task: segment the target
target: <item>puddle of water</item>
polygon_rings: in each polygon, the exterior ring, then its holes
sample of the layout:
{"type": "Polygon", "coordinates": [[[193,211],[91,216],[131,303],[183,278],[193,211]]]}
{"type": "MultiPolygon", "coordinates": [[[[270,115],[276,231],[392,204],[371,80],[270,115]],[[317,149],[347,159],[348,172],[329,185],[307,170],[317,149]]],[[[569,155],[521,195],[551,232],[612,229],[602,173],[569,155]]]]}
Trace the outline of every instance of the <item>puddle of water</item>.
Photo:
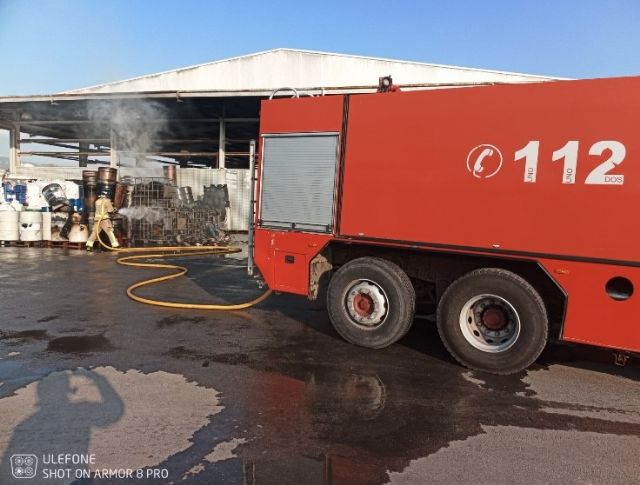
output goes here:
{"type": "Polygon", "coordinates": [[[157,322],[156,327],[161,328],[175,325],[185,323],[199,323],[203,322],[207,320],[207,318],[203,316],[198,316],[190,317],[179,315],[174,315],[163,318],[157,322]]]}
{"type": "Polygon", "coordinates": [[[34,330],[14,331],[0,331],[0,340],[17,340],[21,341],[38,340],[43,340],[48,338],[47,331],[42,329],[32,329],[34,330]]]}
{"type": "Polygon", "coordinates": [[[109,340],[104,335],[100,334],[101,335],[90,336],[86,335],[82,336],[70,336],[58,337],[50,340],[47,349],[48,351],[66,353],[77,353],[100,352],[113,350],[113,346],[109,340]]]}

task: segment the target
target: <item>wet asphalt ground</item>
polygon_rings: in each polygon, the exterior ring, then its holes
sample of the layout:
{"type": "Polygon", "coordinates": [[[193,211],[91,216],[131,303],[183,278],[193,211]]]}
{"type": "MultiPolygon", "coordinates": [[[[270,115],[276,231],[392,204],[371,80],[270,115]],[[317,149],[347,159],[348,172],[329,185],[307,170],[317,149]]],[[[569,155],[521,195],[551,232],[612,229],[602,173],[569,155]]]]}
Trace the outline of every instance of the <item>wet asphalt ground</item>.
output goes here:
{"type": "MultiPolygon", "coordinates": [[[[633,360],[625,367],[614,366],[611,352],[592,348],[551,345],[532,368],[516,376],[496,377],[462,369],[446,354],[431,320],[418,318],[408,336],[393,347],[376,351],[359,348],[342,341],[332,329],[322,303],[286,295],[275,295],[259,306],[243,312],[174,311],[142,305],[126,299],[125,286],[157,272],[116,266],[113,255],[53,249],[0,248],[0,483],[184,483],[188,484],[525,483],[640,483],[640,367],[633,360]],[[30,454],[38,460],[34,469],[14,461],[30,454]],[[12,478],[20,464],[19,474],[34,473],[35,479],[12,478]],[[87,457],[92,463],[73,463],[73,456],[87,457]]],[[[190,268],[190,277],[143,291],[146,295],[183,301],[243,301],[260,293],[239,259],[220,257],[180,260],[190,268]]]]}

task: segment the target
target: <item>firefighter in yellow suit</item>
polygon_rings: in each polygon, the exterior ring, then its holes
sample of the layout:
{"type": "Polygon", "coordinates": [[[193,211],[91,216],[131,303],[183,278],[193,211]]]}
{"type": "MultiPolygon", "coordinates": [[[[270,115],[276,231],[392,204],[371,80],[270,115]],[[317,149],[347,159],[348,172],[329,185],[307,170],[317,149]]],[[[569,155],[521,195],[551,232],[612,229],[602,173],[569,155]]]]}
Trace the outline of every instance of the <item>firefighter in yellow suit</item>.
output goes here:
{"type": "Polygon", "coordinates": [[[113,231],[113,226],[109,215],[115,211],[111,199],[107,196],[108,190],[106,187],[100,194],[95,203],[95,211],[93,228],[86,244],[87,251],[93,249],[94,243],[100,230],[104,231],[107,235],[109,239],[111,247],[116,248],[120,246],[113,231]]]}

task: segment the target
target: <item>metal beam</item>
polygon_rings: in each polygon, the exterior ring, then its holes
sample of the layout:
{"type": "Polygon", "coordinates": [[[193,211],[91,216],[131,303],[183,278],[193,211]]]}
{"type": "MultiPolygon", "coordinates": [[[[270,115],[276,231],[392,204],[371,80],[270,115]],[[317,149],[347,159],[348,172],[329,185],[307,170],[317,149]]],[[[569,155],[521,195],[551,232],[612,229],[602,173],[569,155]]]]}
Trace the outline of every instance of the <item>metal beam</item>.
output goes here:
{"type": "MultiPolygon", "coordinates": [[[[97,148],[91,149],[89,143],[81,143],[77,146],[71,145],[64,143],[48,142],[50,143],[44,143],[44,145],[49,146],[64,148],[76,151],[99,154],[104,154],[109,156],[109,151],[108,147],[104,149],[97,148]]],[[[22,154],[26,154],[29,152],[21,151],[22,154]]],[[[23,146],[26,140],[22,140],[23,146]]]]}
{"type": "MultiPolygon", "coordinates": [[[[31,143],[35,144],[56,145],[60,143],[84,143],[96,145],[107,145],[110,143],[110,139],[92,138],[83,139],[77,138],[22,138],[22,144],[26,144],[31,143]]],[[[217,141],[213,138],[187,138],[175,139],[160,137],[151,140],[155,142],[170,143],[180,144],[178,143],[211,143],[217,141]]],[[[250,140],[247,138],[234,138],[232,139],[227,137],[225,141],[230,142],[245,143],[250,140]]],[[[74,146],[73,148],[78,148],[74,146]]]]}
{"type": "MultiPolygon", "coordinates": [[[[83,123],[104,125],[110,123],[110,120],[95,120],[80,119],[76,120],[25,120],[25,126],[35,125],[64,125],[83,124],[83,123]]],[[[144,123],[161,123],[180,122],[209,123],[219,123],[222,118],[154,118],[152,119],[145,119],[141,121],[144,123]]],[[[258,123],[260,118],[248,117],[238,117],[236,118],[224,118],[224,121],[230,123],[258,123]]]]}
{"type": "MultiPolygon", "coordinates": [[[[107,93],[85,92],[71,92],[46,95],[6,96],[0,98],[0,105],[4,103],[39,102],[49,102],[100,99],[117,99],[172,98],[176,99],[185,98],[219,98],[250,97],[259,98],[268,97],[273,93],[273,89],[259,88],[255,89],[217,90],[188,90],[184,91],[166,90],[107,93]]],[[[550,77],[515,73],[506,73],[527,78],[517,82],[496,81],[474,82],[411,83],[398,84],[399,87],[409,89],[421,89],[455,87],[465,87],[552,81],[561,80],[568,80],[569,78],[550,77]]],[[[304,86],[295,87],[298,91],[319,96],[327,94],[339,94],[361,92],[375,92],[378,87],[377,83],[368,85],[322,86],[304,86]]]]}
{"type": "MultiPolygon", "coordinates": [[[[124,154],[128,156],[145,156],[149,155],[162,156],[174,157],[195,156],[208,156],[217,157],[219,152],[210,152],[206,151],[200,152],[185,151],[169,152],[158,151],[148,152],[139,152],[127,151],[123,150],[118,152],[124,154]]],[[[247,153],[242,152],[243,155],[247,155],[247,153]]],[[[234,153],[234,155],[239,155],[239,153],[234,153]]]]}
{"type": "Polygon", "coordinates": [[[21,155],[28,156],[36,156],[71,155],[76,157],[89,156],[99,156],[110,157],[110,151],[101,152],[95,151],[82,151],[84,152],[76,151],[65,152],[43,151],[20,151],[21,155]]]}
{"type": "MultiPolygon", "coordinates": [[[[53,157],[66,156],[72,157],[76,160],[81,156],[99,156],[110,157],[111,152],[107,151],[102,152],[91,150],[86,152],[72,151],[65,152],[43,151],[28,151],[20,152],[21,155],[28,156],[49,156],[53,157]]],[[[117,151],[117,154],[124,154],[128,156],[137,156],[146,157],[151,156],[180,157],[191,156],[217,158],[218,152],[135,152],[117,151]]],[[[225,152],[225,157],[249,157],[249,152],[225,152]]],[[[173,163],[169,161],[159,161],[163,163],[173,163]]]]}
{"type": "MultiPolygon", "coordinates": [[[[67,160],[76,162],[80,161],[76,153],[69,152],[69,153],[65,152],[62,154],[46,154],[51,158],[67,160]]],[[[89,164],[97,164],[108,165],[109,161],[102,160],[88,159],[87,162],[89,164]]],[[[40,165],[34,165],[37,167],[40,165]]]]}
{"type": "Polygon", "coordinates": [[[101,143],[106,145],[110,142],[110,138],[84,138],[86,139],[78,138],[24,138],[21,143],[40,143],[44,144],[63,143],[80,143],[84,142],[92,144],[96,144],[101,143]]]}
{"type": "Polygon", "coordinates": [[[55,137],[66,138],[73,135],[66,134],[62,131],[53,127],[46,127],[42,125],[38,125],[31,127],[27,124],[23,123],[21,126],[25,133],[31,134],[32,131],[36,130],[43,133],[45,132],[49,133],[49,136],[55,137]]]}

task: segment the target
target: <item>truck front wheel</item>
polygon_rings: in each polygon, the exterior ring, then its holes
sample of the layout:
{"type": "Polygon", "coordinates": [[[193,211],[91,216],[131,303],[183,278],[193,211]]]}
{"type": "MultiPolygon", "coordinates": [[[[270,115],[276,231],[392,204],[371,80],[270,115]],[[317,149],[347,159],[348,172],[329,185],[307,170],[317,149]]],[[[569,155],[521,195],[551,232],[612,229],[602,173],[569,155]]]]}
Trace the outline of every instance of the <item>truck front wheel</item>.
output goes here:
{"type": "Polygon", "coordinates": [[[437,319],[438,330],[444,344],[454,358],[466,367],[496,374],[512,374],[527,368],[540,355],[547,341],[548,325],[546,309],[541,297],[527,281],[510,271],[494,268],[483,268],[472,272],[458,279],[447,288],[438,304],[437,319]]]}
{"type": "Polygon", "coordinates": [[[346,340],[354,344],[370,348],[381,348],[389,346],[404,336],[412,326],[415,306],[415,291],[409,278],[400,267],[384,259],[367,257],[353,260],[342,266],[333,276],[330,281],[327,296],[327,307],[330,318],[337,332],[346,340]]]}

